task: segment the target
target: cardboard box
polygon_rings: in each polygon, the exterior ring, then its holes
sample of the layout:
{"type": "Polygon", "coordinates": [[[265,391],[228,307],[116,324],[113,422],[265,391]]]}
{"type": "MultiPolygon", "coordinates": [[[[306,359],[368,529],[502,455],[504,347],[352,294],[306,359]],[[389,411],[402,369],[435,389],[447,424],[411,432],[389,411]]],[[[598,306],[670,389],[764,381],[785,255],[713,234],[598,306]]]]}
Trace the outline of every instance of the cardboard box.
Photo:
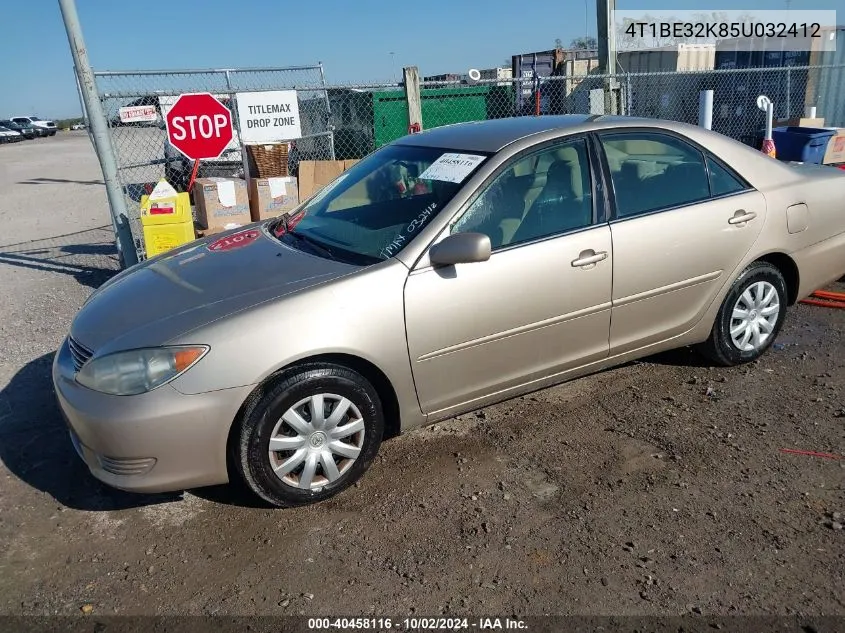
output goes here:
{"type": "Polygon", "coordinates": [[[350,159],[339,161],[300,161],[298,169],[298,189],[300,200],[306,200],[359,161],[350,159]]]}
{"type": "Polygon", "coordinates": [[[787,126],[792,127],[800,127],[823,128],[825,127],[825,118],[801,118],[791,118],[774,122],[773,127],[783,127],[787,126]]]}
{"type": "Polygon", "coordinates": [[[252,223],[246,182],[242,179],[214,177],[216,178],[200,178],[196,180],[193,189],[197,215],[197,222],[203,229],[224,228],[229,224],[244,225],[252,223]]]}
{"type": "Polygon", "coordinates": [[[823,160],[823,164],[832,164],[845,163],[845,128],[837,128],[834,136],[830,138],[823,160]]]}
{"type": "Polygon", "coordinates": [[[278,177],[274,178],[251,178],[249,184],[249,194],[251,217],[255,222],[275,217],[296,207],[299,203],[299,197],[297,179],[293,177],[278,177]]]}

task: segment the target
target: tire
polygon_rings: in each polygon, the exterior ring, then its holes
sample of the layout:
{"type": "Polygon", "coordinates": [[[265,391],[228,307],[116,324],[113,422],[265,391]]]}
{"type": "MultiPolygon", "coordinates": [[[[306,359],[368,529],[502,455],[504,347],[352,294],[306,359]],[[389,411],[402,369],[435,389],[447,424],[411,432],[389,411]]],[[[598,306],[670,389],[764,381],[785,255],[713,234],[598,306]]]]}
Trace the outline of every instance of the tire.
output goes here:
{"type": "MultiPolygon", "coordinates": [[[[312,504],[333,497],[357,481],[370,466],[380,447],[385,425],[382,405],[376,391],[368,380],[358,373],[344,366],[326,363],[311,363],[300,366],[278,378],[247,403],[242,417],[234,462],[244,483],[256,495],[275,507],[292,507],[312,504]],[[345,445],[360,448],[357,456],[350,462],[351,455],[332,455],[328,447],[337,447],[328,431],[320,429],[320,424],[312,425],[313,418],[309,419],[314,395],[324,395],[324,417],[331,423],[332,416],[344,399],[351,404],[336,426],[336,432],[345,433],[356,427],[363,430],[340,438],[345,445]],[[270,453],[270,437],[285,451],[270,453]],[[308,482],[308,467],[313,464],[311,486],[305,487],[308,482]],[[283,417],[295,420],[298,432],[283,417]],[[297,464],[290,473],[284,474],[291,464],[297,464]],[[300,414],[298,419],[289,413],[294,409],[300,414]],[[334,473],[331,465],[325,460],[331,460],[334,465],[334,473]],[[273,468],[279,468],[279,476],[273,468]]],[[[350,450],[345,447],[339,447],[346,453],[350,450]]]]}
{"type": "Polygon", "coordinates": [[[765,262],[755,262],[748,266],[735,281],[723,301],[708,340],[699,346],[699,350],[709,359],[722,366],[736,366],[757,360],[770,348],[779,333],[785,320],[788,298],[786,283],[783,276],[776,267],[765,262]],[[734,319],[734,308],[747,314],[757,323],[756,330],[760,332],[760,339],[756,338],[754,325],[747,319],[734,319]],[[767,303],[771,290],[775,293],[767,303]],[[745,348],[739,346],[747,340],[745,348]],[[732,326],[737,334],[732,336],[732,326]],[[757,296],[762,289],[762,296],[757,296]]]}

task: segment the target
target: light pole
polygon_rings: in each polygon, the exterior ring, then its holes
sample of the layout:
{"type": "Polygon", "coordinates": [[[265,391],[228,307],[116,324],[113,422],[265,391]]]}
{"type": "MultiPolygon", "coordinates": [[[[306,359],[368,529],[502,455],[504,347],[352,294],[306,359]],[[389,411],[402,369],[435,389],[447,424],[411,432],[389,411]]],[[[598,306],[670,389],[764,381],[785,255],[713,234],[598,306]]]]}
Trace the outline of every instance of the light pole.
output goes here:
{"type": "Polygon", "coordinates": [[[585,0],[585,39],[589,37],[589,0],[585,0]]]}
{"type": "Polygon", "coordinates": [[[395,52],[390,52],[391,60],[391,75],[392,81],[396,81],[395,64],[395,52]]]}

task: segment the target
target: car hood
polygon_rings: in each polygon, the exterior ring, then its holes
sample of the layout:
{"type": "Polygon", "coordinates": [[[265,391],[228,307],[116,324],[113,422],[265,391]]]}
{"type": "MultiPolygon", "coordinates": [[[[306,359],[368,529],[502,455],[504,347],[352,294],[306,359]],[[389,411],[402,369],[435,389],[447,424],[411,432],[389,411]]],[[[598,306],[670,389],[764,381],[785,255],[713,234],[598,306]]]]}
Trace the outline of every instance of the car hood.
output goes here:
{"type": "Polygon", "coordinates": [[[261,303],[355,272],[359,267],[319,257],[284,245],[256,226],[223,233],[196,241],[145,261],[122,272],[95,291],[77,314],[71,327],[71,334],[76,341],[96,353],[163,344],[174,338],[217,319],[261,303]]]}

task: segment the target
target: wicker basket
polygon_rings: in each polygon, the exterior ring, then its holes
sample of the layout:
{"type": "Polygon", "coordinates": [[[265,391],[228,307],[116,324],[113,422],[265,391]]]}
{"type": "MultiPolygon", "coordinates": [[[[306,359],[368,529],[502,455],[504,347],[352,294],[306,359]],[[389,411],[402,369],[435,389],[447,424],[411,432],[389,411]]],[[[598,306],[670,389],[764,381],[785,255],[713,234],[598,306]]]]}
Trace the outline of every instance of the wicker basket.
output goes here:
{"type": "Polygon", "coordinates": [[[246,145],[256,171],[259,178],[282,177],[289,175],[288,164],[288,143],[280,143],[276,144],[246,145]]]}

